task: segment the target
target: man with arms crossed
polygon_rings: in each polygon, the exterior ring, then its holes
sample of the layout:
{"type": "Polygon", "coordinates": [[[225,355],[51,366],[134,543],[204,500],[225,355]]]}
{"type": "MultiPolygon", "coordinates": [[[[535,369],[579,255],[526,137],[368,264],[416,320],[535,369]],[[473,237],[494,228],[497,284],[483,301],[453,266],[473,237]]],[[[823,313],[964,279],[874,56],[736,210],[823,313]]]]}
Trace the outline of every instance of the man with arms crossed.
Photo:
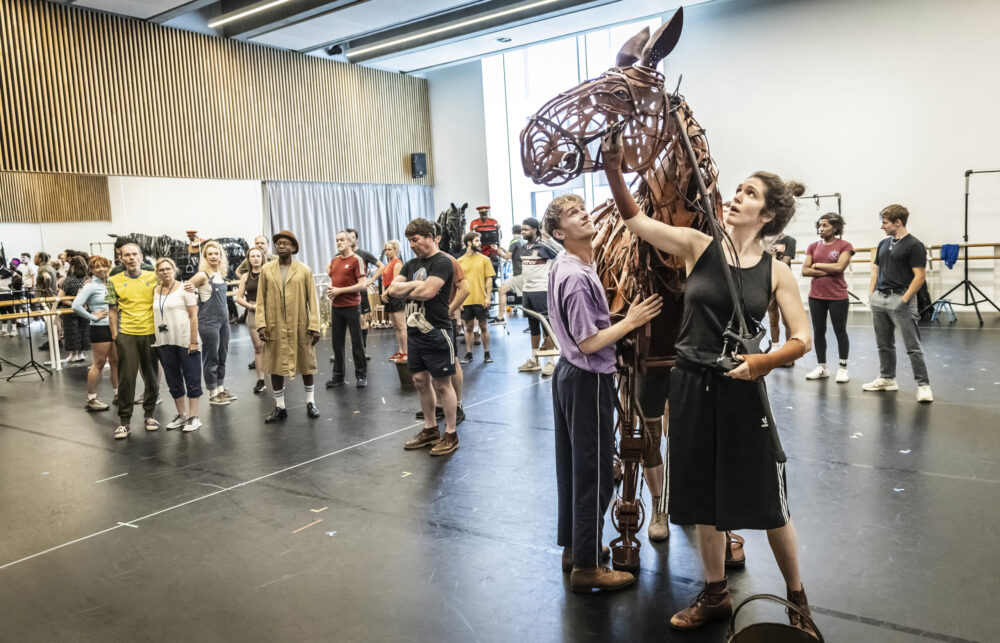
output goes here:
{"type": "Polygon", "coordinates": [[[457,399],[450,378],[455,372],[456,359],[452,336],[448,302],[454,277],[452,262],[439,250],[436,239],[434,224],[424,218],[416,218],[407,225],[405,235],[416,257],[406,263],[387,291],[390,296],[403,297],[420,304],[420,310],[407,319],[407,363],[420,397],[422,411],[424,415],[424,429],[403,445],[407,449],[417,449],[432,445],[431,455],[445,455],[454,452],[459,446],[456,428],[457,399]],[[446,429],[444,436],[440,436],[435,415],[435,395],[444,411],[446,429]]]}

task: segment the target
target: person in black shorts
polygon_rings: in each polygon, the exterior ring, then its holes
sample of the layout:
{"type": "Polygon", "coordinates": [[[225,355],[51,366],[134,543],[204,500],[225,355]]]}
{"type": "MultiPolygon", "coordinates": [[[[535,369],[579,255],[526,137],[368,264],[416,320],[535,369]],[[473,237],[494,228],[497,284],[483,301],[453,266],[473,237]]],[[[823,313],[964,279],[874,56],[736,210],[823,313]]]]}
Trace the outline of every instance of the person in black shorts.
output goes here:
{"type": "Polygon", "coordinates": [[[419,303],[419,310],[407,319],[407,363],[420,397],[425,427],[403,446],[407,449],[417,449],[432,445],[431,455],[446,455],[454,452],[459,445],[456,427],[457,398],[450,379],[456,369],[456,359],[449,308],[449,301],[454,275],[452,261],[439,250],[436,240],[434,224],[421,217],[410,222],[404,232],[416,257],[405,264],[386,292],[390,296],[401,297],[419,303]],[[441,436],[438,429],[435,411],[435,397],[443,409],[445,418],[445,435],[441,436]]]}
{"type": "MultiPolygon", "coordinates": [[[[785,465],[777,459],[770,426],[755,381],[775,368],[799,358],[811,348],[810,328],[796,281],[789,267],[762,250],[761,239],[779,234],[795,212],[795,197],[803,194],[804,186],[768,172],[757,172],[740,183],[723,220],[731,243],[727,249],[699,230],[668,225],[647,216],[636,204],[621,173],[623,146],[619,132],[607,136],[602,144],[608,184],[628,230],[661,251],[685,261],[686,271],[684,310],[676,347],[677,360],[670,377],[669,518],[675,524],[694,525],[707,583],[692,604],[669,618],[673,629],[688,630],[731,618],[733,607],[725,573],[726,531],[741,528],[764,530],[785,582],[788,600],[808,616],[809,608],[798,564],[798,541],[788,505],[785,465]],[[780,312],[792,332],[786,343],[768,353],[738,355],[735,369],[718,362],[724,351],[724,333],[734,313],[729,291],[724,287],[726,271],[739,276],[745,315],[753,327],[759,327],[772,297],[777,299],[780,312]]],[[[794,611],[789,611],[790,624],[814,635],[810,622],[794,611]]]]}

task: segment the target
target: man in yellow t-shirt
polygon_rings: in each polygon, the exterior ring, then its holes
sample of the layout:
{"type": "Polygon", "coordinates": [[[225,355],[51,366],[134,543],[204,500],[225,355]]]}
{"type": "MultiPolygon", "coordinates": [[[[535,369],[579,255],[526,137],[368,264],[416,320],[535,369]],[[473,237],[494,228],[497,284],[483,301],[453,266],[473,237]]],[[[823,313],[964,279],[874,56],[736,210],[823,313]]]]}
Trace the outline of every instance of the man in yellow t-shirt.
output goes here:
{"type": "Polygon", "coordinates": [[[470,293],[464,301],[461,316],[463,321],[466,349],[466,353],[461,362],[468,363],[473,359],[471,350],[474,342],[474,322],[478,320],[484,351],[484,361],[488,363],[493,361],[490,354],[490,339],[487,320],[492,291],[493,278],[496,274],[490,259],[482,254],[480,234],[476,232],[469,232],[462,238],[467,252],[457,260],[466,276],[469,285],[470,293]]]}
{"type": "Polygon", "coordinates": [[[157,282],[155,273],[141,268],[142,255],[139,246],[130,242],[121,248],[121,260],[126,270],[108,278],[106,301],[109,306],[109,323],[111,335],[117,349],[119,387],[117,398],[117,404],[120,423],[114,434],[115,440],[129,437],[137,373],[140,369],[145,386],[143,404],[146,431],[154,431],[160,426],[153,416],[158,396],[158,376],[156,355],[153,346],[155,338],[153,303],[157,282]]]}

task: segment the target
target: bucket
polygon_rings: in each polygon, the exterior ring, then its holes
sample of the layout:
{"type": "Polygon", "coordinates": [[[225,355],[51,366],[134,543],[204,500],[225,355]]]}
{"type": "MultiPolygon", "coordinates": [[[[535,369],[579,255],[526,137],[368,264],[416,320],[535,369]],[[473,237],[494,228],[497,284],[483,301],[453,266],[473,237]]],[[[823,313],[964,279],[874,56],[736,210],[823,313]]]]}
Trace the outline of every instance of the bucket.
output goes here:
{"type": "Polygon", "coordinates": [[[412,374],[409,370],[406,361],[401,362],[396,362],[397,372],[400,381],[400,385],[403,390],[415,390],[412,374]]]}
{"type": "Polygon", "coordinates": [[[793,603],[774,595],[766,594],[758,594],[747,598],[738,605],[732,614],[729,631],[728,643],[818,643],[824,643],[824,639],[812,619],[793,603]],[[817,637],[786,623],[755,623],[736,631],[736,621],[737,615],[742,608],[749,603],[757,600],[765,600],[782,604],[787,608],[796,612],[816,631],[817,637]]]}

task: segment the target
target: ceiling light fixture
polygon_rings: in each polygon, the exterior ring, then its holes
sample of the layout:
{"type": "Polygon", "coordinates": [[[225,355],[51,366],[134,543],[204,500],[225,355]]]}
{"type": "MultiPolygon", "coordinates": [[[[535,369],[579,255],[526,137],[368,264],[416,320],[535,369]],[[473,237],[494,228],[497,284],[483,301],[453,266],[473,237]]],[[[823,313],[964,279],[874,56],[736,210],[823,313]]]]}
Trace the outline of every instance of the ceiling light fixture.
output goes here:
{"type": "Polygon", "coordinates": [[[512,41],[512,39],[508,37],[500,37],[496,39],[496,41],[502,43],[508,43],[512,41]]]}
{"type": "Polygon", "coordinates": [[[538,1],[517,7],[500,11],[431,30],[422,32],[409,36],[348,52],[347,57],[356,56],[388,48],[400,44],[459,29],[468,26],[515,14],[546,5],[555,3],[560,0],[538,0],[538,1]]]}
{"type": "Polygon", "coordinates": [[[230,22],[265,10],[289,1],[290,0],[272,0],[272,1],[261,4],[224,18],[208,23],[208,28],[214,28],[230,22]]]}

